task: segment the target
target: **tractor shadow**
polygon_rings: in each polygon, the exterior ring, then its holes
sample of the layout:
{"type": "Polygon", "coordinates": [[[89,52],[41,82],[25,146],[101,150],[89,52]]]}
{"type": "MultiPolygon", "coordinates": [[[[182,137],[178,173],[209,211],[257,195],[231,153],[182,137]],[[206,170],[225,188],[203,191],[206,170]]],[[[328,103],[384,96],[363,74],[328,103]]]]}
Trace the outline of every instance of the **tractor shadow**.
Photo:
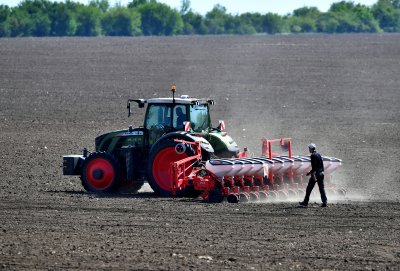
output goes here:
{"type": "Polygon", "coordinates": [[[176,197],[164,197],[157,195],[153,192],[126,193],[91,193],[86,191],[66,190],[52,190],[50,191],[46,191],[46,193],[55,194],[62,194],[67,195],[80,196],[94,198],[111,198],[134,199],[168,199],[179,202],[198,203],[205,203],[202,198],[198,197],[199,198],[176,197]]]}
{"type": "Polygon", "coordinates": [[[92,193],[84,191],[64,190],[53,190],[51,191],[46,191],[47,193],[56,194],[62,194],[80,196],[85,196],[101,198],[140,198],[144,199],[149,198],[163,198],[153,193],[155,192],[150,192],[130,193],[92,193]]]}

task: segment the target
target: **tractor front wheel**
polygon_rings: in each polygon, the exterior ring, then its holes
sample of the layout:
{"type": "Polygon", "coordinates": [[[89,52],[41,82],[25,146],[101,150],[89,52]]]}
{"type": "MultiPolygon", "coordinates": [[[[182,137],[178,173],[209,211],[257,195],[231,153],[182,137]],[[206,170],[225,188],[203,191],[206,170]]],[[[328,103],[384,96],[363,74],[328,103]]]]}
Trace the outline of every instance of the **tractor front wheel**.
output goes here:
{"type": "Polygon", "coordinates": [[[107,153],[103,152],[96,152],[91,154],[87,159],[86,157],[83,167],[81,177],[82,185],[88,192],[107,193],[113,192],[117,190],[120,184],[119,171],[118,163],[116,159],[111,155],[107,153]]]}

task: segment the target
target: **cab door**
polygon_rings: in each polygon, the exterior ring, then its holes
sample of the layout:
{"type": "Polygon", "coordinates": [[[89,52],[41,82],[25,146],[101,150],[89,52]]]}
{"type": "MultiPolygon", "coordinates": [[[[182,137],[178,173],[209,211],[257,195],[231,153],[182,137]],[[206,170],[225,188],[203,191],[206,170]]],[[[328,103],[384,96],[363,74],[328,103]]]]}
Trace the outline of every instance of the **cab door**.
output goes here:
{"type": "Polygon", "coordinates": [[[145,121],[145,128],[147,132],[148,140],[148,145],[150,146],[154,144],[161,136],[167,133],[173,129],[172,120],[172,107],[167,104],[150,104],[147,109],[145,121]]]}

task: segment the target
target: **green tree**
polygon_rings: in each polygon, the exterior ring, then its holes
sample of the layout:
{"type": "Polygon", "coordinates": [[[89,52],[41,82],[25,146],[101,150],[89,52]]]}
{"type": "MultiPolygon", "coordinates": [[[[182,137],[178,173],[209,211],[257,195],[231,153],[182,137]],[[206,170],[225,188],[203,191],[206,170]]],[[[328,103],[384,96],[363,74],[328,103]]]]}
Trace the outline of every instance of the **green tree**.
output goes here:
{"type": "Polygon", "coordinates": [[[280,15],[272,13],[268,13],[264,16],[263,21],[263,31],[266,33],[270,34],[274,34],[283,33],[285,30],[285,22],[283,18],[280,15]]]}
{"type": "Polygon", "coordinates": [[[193,34],[206,34],[207,32],[207,28],[204,21],[203,16],[190,10],[190,11],[181,16],[184,24],[183,29],[183,33],[188,35],[193,34]]]}
{"type": "Polygon", "coordinates": [[[399,9],[400,9],[400,0],[390,0],[390,1],[392,4],[394,8],[399,9]]]}
{"type": "Polygon", "coordinates": [[[132,1],[128,3],[128,8],[135,8],[140,6],[141,5],[149,3],[156,3],[156,0],[132,0],[132,1]]]}
{"type": "Polygon", "coordinates": [[[7,37],[10,35],[10,31],[9,22],[8,20],[11,13],[11,9],[6,5],[0,5],[0,37],[7,37]]]}
{"type": "Polygon", "coordinates": [[[106,12],[109,8],[110,6],[108,0],[91,0],[89,4],[89,6],[92,6],[98,9],[103,12],[106,12]]]}
{"type": "Polygon", "coordinates": [[[226,33],[226,31],[225,26],[228,20],[229,15],[226,12],[226,8],[220,5],[216,5],[211,11],[207,13],[205,18],[205,22],[207,29],[207,33],[210,34],[222,34],[226,33]]]}
{"type": "Polygon", "coordinates": [[[183,31],[182,29],[183,34],[187,35],[196,34],[205,34],[206,32],[206,25],[205,27],[203,16],[197,13],[193,12],[191,8],[191,4],[190,0],[182,0],[181,3],[180,13],[183,23],[183,31]]]}
{"type": "Polygon", "coordinates": [[[138,5],[137,9],[141,15],[142,24],[141,25],[143,35],[174,35],[182,33],[183,27],[183,22],[181,17],[179,13],[175,10],[170,8],[168,5],[151,1],[151,2],[138,5]]]}
{"type": "Polygon", "coordinates": [[[231,25],[233,26],[230,30],[228,27],[229,31],[228,34],[250,35],[258,33],[255,27],[252,23],[245,20],[239,15],[239,16],[232,17],[233,24],[231,25]]]}
{"type": "Polygon", "coordinates": [[[18,6],[13,8],[0,4],[0,37],[13,36],[77,36],[118,35],[130,36],[137,35],[218,34],[245,34],[266,33],[271,34],[291,32],[296,33],[316,32],[331,33],[366,32],[400,32],[400,0],[379,0],[371,7],[346,1],[337,2],[332,4],[328,12],[321,13],[316,7],[304,7],[294,10],[291,15],[281,16],[271,13],[263,15],[259,13],[246,13],[238,15],[230,15],[224,6],[217,5],[204,16],[192,11],[190,0],[181,0],[181,7],[179,12],[165,4],[159,3],[155,0],[133,0],[125,7],[118,3],[110,9],[109,0],[92,0],[86,5],[70,0],[64,0],[64,2],[51,2],[52,0],[22,0],[18,6]]]}
{"type": "Polygon", "coordinates": [[[306,17],[314,19],[314,20],[318,18],[321,14],[321,12],[317,9],[319,8],[313,7],[304,7],[297,9],[293,11],[293,16],[300,17],[306,17]]]}
{"type": "Polygon", "coordinates": [[[0,5],[0,23],[6,21],[9,16],[10,16],[11,10],[7,5],[0,5]]]}
{"type": "Polygon", "coordinates": [[[225,30],[223,34],[237,34],[238,29],[240,24],[239,20],[236,19],[238,18],[237,16],[233,16],[230,14],[226,14],[224,21],[224,28],[225,30]]]}
{"type": "Polygon", "coordinates": [[[337,3],[332,4],[329,11],[335,17],[339,24],[337,28],[337,32],[341,33],[350,32],[376,32],[380,31],[380,29],[377,20],[373,16],[371,9],[366,6],[360,4],[356,5],[352,2],[341,1],[337,3]]]}
{"type": "Polygon", "coordinates": [[[355,6],[353,2],[341,1],[332,4],[329,10],[330,12],[343,13],[347,13],[351,12],[354,8],[355,6]]]}
{"type": "Polygon", "coordinates": [[[52,4],[50,1],[44,0],[25,0],[21,2],[20,3],[17,8],[25,11],[29,14],[35,14],[42,13],[46,14],[47,12],[50,8],[52,4]]]}
{"type": "Polygon", "coordinates": [[[25,36],[29,36],[31,35],[33,26],[32,27],[32,22],[30,19],[29,15],[26,10],[25,10],[17,8],[12,10],[10,17],[8,21],[9,25],[10,36],[15,37],[25,36]]]}
{"type": "Polygon", "coordinates": [[[78,10],[77,8],[76,23],[77,21],[76,35],[81,36],[96,36],[100,35],[101,31],[100,25],[101,11],[97,8],[93,6],[89,6],[79,5],[78,10]]]}
{"type": "Polygon", "coordinates": [[[45,36],[49,36],[51,28],[51,22],[47,14],[41,13],[35,13],[37,14],[32,14],[30,19],[31,21],[32,26],[31,35],[34,36],[41,37],[45,36]]]}
{"type": "Polygon", "coordinates": [[[378,20],[380,27],[386,32],[400,32],[400,1],[380,0],[372,7],[372,12],[374,17],[378,20]]]}
{"type": "Polygon", "coordinates": [[[317,31],[319,32],[328,33],[336,33],[339,26],[339,22],[337,18],[334,13],[330,12],[326,12],[328,13],[324,13],[319,16],[316,22],[317,31]]]}
{"type": "Polygon", "coordinates": [[[103,31],[105,35],[112,36],[136,36],[141,34],[141,18],[139,13],[135,10],[121,7],[117,7],[108,11],[103,18],[101,22],[103,31]]]}
{"type": "Polygon", "coordinates": [[[379,22],[374,18],[372,11],[368,6],[362,5],[358,4],[360,5],[356,5],[353,11],[353,13],[355,17],[358,22],[358,32],[380,32],[381,30],[379,26],[379,22]]]}
{"type": "Polygon", "coordinates": [[[76,6],[70,2],[60,3],[54,2],[50,12],[49,17],[51,21],[51,29],[50,34],[53,36],[71,36],[75,35],[76,30],[77,26],[76,20],[74,14],[75,14],[76,6]]]}
{"type": "Polygon", "coordinates": [[[293,11],[293,15],[289,20],[289,25],[291,32],[295,33],[306,32],[316,32],[317,28],[316,26],[316,22],[317,18],[321,15],[321,12],[315,7],[303,7],[293,11]]]}
{"type": "Polygon", "coordinates": [[[48,36],[50,32],[51,26],[51,22],[49,18],[48,13],[51,7],[52,3],[46,0],[23,0],[17,8],[20,12],[15,15],[19,18],[13,23],[20,22],[19,26],[21,26],[21,32],[17,35],[30,36],[30,35],[37,36],[48,36]]]}
{"type": "Polygon", "coordinates": [[[264,17],[259,13],[244,13],[239,16],[241,23],[242,24],[252,27],[256,33],[260,33],[264,32],[263,21],[264,23],[264,17]]]}
{"type": "Polygon", "coordinates": [[[316,30],[316,24],[315,20],[309,17],[300,17],[294,16],[289,19],[289,23],[290,31],[293,33],[308,33],[315,32],[316,30]]]}
{"type": "Polygon", "coordinates": [[[342,2],[333,3],[330,8],[329,12],[331,12],[338,22],[338,25],[336,29],[336,32],[340,33],[353,32],[359,32],[358,29],[358,23],[353,13],[355,6],[353,2],[340,1],[342,2]]]}
{"type": "Polygon", "coordinates": [[[190,0],[181,0],[181,3],[180,14],[183,15],[189,12],[190,10],[191,12],[191,7],[190,9],[191,4],[190,0]]]}

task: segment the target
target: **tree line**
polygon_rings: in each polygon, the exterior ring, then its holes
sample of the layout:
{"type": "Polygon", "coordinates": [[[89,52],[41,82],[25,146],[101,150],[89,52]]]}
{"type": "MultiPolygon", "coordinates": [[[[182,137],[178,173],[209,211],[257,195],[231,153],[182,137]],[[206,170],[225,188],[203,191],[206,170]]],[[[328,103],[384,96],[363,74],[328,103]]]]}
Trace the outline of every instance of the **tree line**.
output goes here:
{"type": "Polygon", "coordinates": [[[125,6],[118,4],[111,7],[108,0],[93,0],[86,5],[68,0],[64,2],[53,2],[46,0],[25,0],[15,7],[9,7],[5,5],[0,5],[0,37],[55,36],[138,36],[143,35],[147,36],[194,35],[243,34],[251,34],[308,33],[359,33],[400,32],[400,0],[378,0],[373,6],[367,6],[351,2],[343,1],[332,4],[327,12],[321,12],[315,7],[303,7],[295,10],[291,13],[283,16],[273,13],[246,13],[234,15],[228,13],[225,7],[217,5],[204,16],[192,10],[190,4],[190,0],[182,0],[181,7],[179,11],[155,0],[133,0],[125,6]]]}

